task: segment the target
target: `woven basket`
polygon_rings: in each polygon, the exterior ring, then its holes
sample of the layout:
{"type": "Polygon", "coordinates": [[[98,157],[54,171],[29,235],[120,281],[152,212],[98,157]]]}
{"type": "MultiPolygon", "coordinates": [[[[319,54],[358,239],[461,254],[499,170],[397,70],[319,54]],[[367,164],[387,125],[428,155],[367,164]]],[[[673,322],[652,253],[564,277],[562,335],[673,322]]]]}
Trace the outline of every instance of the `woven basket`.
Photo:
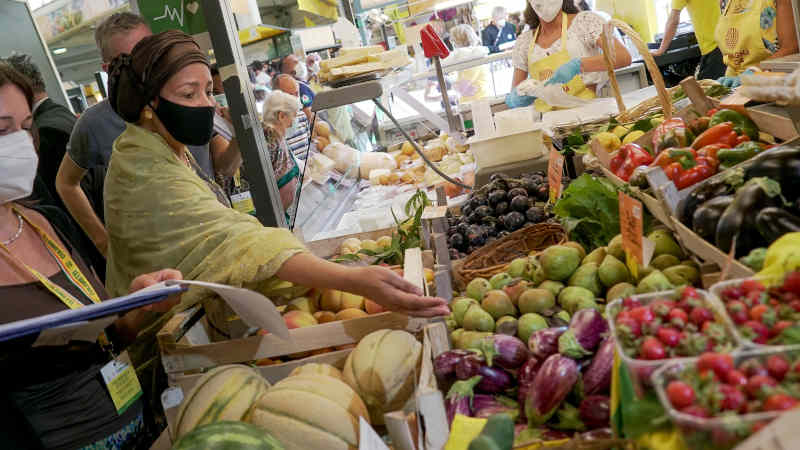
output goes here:
{"type": "Polygon", "coordinates": [[[505,270],[510,262],[516,258],[528,256],[532,252],[540,252],[552,245],[557,245],[566,241],[567,234],[560,224],[542,223],[527,226],[477,250],[464,259],[460,266],[456,268],[457,274],[461,281],[465,284],[478,277],[488,278],[505,270]]]}

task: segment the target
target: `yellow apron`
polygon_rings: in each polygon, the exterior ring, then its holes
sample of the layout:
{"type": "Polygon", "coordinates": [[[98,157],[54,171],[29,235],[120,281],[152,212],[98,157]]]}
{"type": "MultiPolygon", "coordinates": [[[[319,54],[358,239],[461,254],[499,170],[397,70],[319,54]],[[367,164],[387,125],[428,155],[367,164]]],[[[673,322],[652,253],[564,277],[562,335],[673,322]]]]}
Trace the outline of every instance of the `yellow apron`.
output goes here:
{"type": "MultiPolygon", "coordinates": [[[[561,50],[551,55],[535,61],[533,55],[540,28],[536,29],[529,48],[528,58],[529,76],[540,81],[545,81],[551,78],[558,68],[572,59],[568,53],[566,40],[569,21],[567,14],[562,12],[562,30],[560,43],[561,50]]],[[[570,95],[589,100],[595,98],[595,92],[587,88],[584,84],[581,75],[579,74],[567,83],[563,85],[564,92],[570,95]]],[[[537,111],[542,112],[546,112],[555,109],[542,100],[537,99],[534,104],[537,111]]]]}
{"type": "Polygon", "coordinates": [[[715,32],[715,39],[724,57],[724,61],[727,66],[726,76],[736,76],[743,72],[749,67],[756,66],[762,61],[772,56],[773,52],[765,45],[765,41],[770,42],[777,42],[777,28],[776,7],[773,0],[729,0],[718,22],[715,32]]]}

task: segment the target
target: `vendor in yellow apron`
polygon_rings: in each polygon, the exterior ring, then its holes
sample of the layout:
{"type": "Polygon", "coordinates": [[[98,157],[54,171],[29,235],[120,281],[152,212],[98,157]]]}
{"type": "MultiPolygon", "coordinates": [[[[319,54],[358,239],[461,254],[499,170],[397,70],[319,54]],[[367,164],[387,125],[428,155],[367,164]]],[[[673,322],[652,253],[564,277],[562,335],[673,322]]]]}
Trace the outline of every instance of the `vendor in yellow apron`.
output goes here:
{"type": "Polygon", "coordinates": [[[716,27],[715,36],[718,45],[724,56],[724,60],[727,66],[726,76],[737,76],[749,68],[757,65],[762,61],[770,57],[777,50],[774,46],[777,41],[777,10],[774,0],[728,0],[716,27]]]}
{"type": "MultiPolygon", "coordinates": [[[[568,63],[572,58],[568,52],[566,43],[569,20],[567,14],[562,12],[562,30],[560,43],[561,47],[561,51],[537,60],[534,59],[534,50],[540,29],[538,27],[535,32],[529,48],[528,59],[528,73],[531,78],[537,79],[543,82],[551,78],[555,71],[564,64],[568,63]]],[[[565,92],[576,97],[589,100],[595,98],[595,92],[584,85],[582,77],[579,73],[571,80],[562,86],[565,92]]],[[[534,104],[537,111],[541,112],[545,112],[555,109],[543,101],[538,98],[534,104]]]]}

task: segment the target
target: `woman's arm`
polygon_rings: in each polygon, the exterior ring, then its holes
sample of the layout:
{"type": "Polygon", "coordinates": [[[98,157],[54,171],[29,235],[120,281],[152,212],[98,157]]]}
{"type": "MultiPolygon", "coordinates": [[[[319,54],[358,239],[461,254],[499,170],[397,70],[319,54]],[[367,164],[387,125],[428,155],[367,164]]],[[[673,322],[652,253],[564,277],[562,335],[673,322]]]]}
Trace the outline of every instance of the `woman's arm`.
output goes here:
{"type": "Polygon", "coordinates": [[[798,45],[797,36],[795,31],[794,14],[791,2],[790,0],[776,0],[777,14],[777,30],[778,34],[779,50],[769,58],[776,58],[791,55],[798,52],[798,45]]]}
{"type": "MultiPolygon", "coordinates": [[[[581,60],[581,73],[592,72],[605,72],[607,68],[604,55],[601,54],[596,56],[583,58],[581,60]]],[[[632,61],[631,55],[621,42],[617,39],[614,39],[615,62],[614,67],[617,69],[629,66],[632,61]]],[[[602,35],[597,41],[597,46],[601,48],[601,40],[603,37],[602,35]]]]}
{"type": "Polygon", "coordinates": [[[516,68],[515,67],[513,74],[512,82],[512,86],[510,87],[514,88],[518,85],[523,81],[527,79],[528,75],[528,73],[520,69],[516,68]]]}
{"type": "Polygon", "coordinates": [[[89,201],[80,184],[87,171],[76,164],[67,152],[64,156],[56,176],[55,185],[58,193],[71,215],[91,239],[94,244],[103,255],[107,257],[108,243],[108,234],[103,224],[95,213],[89,201]]]}
{"type": "Polygon", "coordinates": [[[210,151],[214,168],[216,172],[226,177],[232,177],[241,166],[242,162],[242,157],[238,147],[238,140],[234,137],[230,142],[220,135],[216,135],[210,142],[210,151]]]}
{"type": "MultiPolygon", "coordinates": [[[[133,342],[141,329],[144,322],[148,315],[147,312],[166,312],[176,305],[180,302],[180,295],[176,295],[168,298],[160,302],[129,311],[114,322],[115,331],[121,340],[126,344],[133,342]]],[[[134,279],[130,285],[129,292],[132,293],[167,280],[183,280],[181,272],[173,269],[164,269],[164,270],[142,275],[134,279]]]]}
{"type": "Polygon", "coordinates": [[[376,266],[350,267],[330,262],[308,253],[301,253],[293,256],[284,263],[276,274],[278,278],[303,286],[317,288],[328,288],[350,292],[370,299],[390,310],[412,316],[429,317],[444,316],[450,313],[446,300],[440,298],[424,297],[419,289],[386,267],[376,266]]]}

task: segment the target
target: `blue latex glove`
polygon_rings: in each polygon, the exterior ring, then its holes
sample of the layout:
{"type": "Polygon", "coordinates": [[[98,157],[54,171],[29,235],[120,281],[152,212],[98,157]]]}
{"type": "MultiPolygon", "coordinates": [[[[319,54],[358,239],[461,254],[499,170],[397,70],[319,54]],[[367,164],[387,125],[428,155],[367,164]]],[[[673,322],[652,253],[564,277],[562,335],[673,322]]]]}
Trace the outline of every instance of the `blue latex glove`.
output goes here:
{"type": "Polygon", "coordinates": [[[717,82],[730,89],[734,89],[742,85],[740,76],[743,75],[752,75],[755,71],[748,69],[739,76],[731,77],[724,76],[718,79],[717,82]]]}
{"type": "Polygon", "coordinates": [[[506,105],[510,108],[514,108],[530,106],[537,99],[532,96],[520,95],[517,91],[515,86],[506,96],[505,101],[506,105]]]}
{"type": "Polygon", "coordinates": [[[553,75],[544,85],[561,84],[565,84],[572,80],[575,76],[580,74],[581,68],[581,62],[580,58],[575,58],[561,66],[555,71],[553,75]]]}

